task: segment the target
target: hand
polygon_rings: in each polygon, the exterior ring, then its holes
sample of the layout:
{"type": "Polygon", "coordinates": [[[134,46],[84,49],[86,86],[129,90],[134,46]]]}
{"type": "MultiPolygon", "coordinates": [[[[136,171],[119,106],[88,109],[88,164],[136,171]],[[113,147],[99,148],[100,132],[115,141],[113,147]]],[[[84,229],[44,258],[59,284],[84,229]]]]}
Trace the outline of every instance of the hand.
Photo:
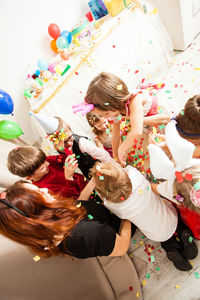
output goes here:
{"type": "Polygon", "coordinates": [[[151,132],[150,131],[149,136],[148,143],[151,144],[153,144],[159,146],[161,148],[165,147],[166,145],[166,140],[165,135],[159,134],[158,133],[154,134],[151,132]]]}
{"type": "Polygon", "coordinates": [[[68,180],[73,180],[73,177],[75,170],[78,166],[78,164],[77,159],[76,159],[74,154],[70,155],[68,155],[65,161],[64,170],[65,179],[68,180]]]}
{"type": "Polygon", "coordinates": [[[97,147],[102,148],[104,149],[103,144],[97,139],[99,138],[95,138],[94,141],[97,147]]]}

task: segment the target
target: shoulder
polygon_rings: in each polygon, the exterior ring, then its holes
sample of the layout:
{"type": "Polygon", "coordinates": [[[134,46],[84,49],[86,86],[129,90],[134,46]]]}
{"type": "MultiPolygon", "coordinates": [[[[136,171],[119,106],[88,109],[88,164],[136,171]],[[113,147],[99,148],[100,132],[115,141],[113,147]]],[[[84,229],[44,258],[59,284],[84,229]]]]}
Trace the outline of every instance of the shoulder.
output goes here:
{"type": "Polygon", "coordinates": [[[72,232],[70,236],[69,236],[63,241],[69,253],[78,258],[83,258],[101,256],[108,256],[113,251],[116,237],[116,233],[113,228],[108,225],[97,220],[87,219],[83,219],[76,225],[72,232]]]}

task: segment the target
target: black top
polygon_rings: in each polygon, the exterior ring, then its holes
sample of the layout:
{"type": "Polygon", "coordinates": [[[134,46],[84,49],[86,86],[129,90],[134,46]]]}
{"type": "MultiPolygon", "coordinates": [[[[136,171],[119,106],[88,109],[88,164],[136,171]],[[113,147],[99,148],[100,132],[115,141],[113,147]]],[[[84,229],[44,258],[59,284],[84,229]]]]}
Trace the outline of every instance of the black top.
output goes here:
{"type": "MultiPolygon", "coordinates": [[[[120,224],[121,220],[115,215],[110,212],[104,205],[86,201],[81,201],[82,206],[86,207],[87,216],[76,225],[72,231],[71,235],[67,237],[59,244],[59,248],[65,253],[75,257],[84,259],[84,258],[100,256],[106,256],[110,255],[113,250],[115,245],[116,235],[119,231],[120,224]]],[[[136,226],[132,223],[132,236],[136,230],[136,226]]]]}
{"type": "Polygon", "coordinates": [[[92,157],[92,156],[85,152],[86,153],[82,153],[79,147],[79,142],[80,138],[82,138],[89,139],[86,137],[80,136],[76,134],[73,134],[73,140],[74,138],[72,149],[73,153],[75,154],[78,161],[78,166],[84,176],[89,179],[89,173],[90,169],[94,166],[94,164],[98,161],[92,157]]]}
{"type": "Polygon", "coordinates": [[[86,218],[80,221],[74,228],[70,236],[66,237],[59,245],[60,249],[64,252],[78,258],[84,258],[100,256],[106,256],[110,255],[114,248],[116,237],[116,233],[118,233],[121,220],[116,216],[108,211],[103,205],[92,202],[85,201],[81,201],[82,206],[86,207],[87,214],[86,218]]]}

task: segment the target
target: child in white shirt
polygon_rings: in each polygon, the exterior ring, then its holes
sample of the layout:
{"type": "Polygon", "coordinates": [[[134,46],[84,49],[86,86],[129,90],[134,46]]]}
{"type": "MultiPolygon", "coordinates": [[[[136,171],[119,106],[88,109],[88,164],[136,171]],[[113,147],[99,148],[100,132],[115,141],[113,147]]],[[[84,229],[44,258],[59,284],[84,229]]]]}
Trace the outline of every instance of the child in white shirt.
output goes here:
{"type": "Polygon", "coordinates": [[[183,271],[190,270],[192,267],[185,257],[181,255],[182,246],[182,242],[178,242],[173,234],[177,232],[181,240],[181,233],[186,227],[178,218],[177,212],[171,203],[161,198],[152,192],[150,183],[146,179],[139,171],[131,166],[127,166],[124,170],[118,163],[97,163],[93,168],[91,173],[94,179],[96,190],[104,202],[104,205],[120,218],[129,220],[137,226],[149,239],[162,242],[161,244],[167,253],[168,258],[173,261],[176,268],[183,271]]]}

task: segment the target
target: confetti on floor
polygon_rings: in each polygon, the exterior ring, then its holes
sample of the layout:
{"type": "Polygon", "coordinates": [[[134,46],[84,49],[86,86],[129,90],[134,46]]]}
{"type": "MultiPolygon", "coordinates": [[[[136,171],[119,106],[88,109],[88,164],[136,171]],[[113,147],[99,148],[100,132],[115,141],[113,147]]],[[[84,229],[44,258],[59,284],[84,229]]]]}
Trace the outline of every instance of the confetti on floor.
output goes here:
{"type": "Polygon", "coordinates": [[[40,256],[36,255],[38,256],[33,257],[33,260],[36,262],[40,260],[40,256]]]}

